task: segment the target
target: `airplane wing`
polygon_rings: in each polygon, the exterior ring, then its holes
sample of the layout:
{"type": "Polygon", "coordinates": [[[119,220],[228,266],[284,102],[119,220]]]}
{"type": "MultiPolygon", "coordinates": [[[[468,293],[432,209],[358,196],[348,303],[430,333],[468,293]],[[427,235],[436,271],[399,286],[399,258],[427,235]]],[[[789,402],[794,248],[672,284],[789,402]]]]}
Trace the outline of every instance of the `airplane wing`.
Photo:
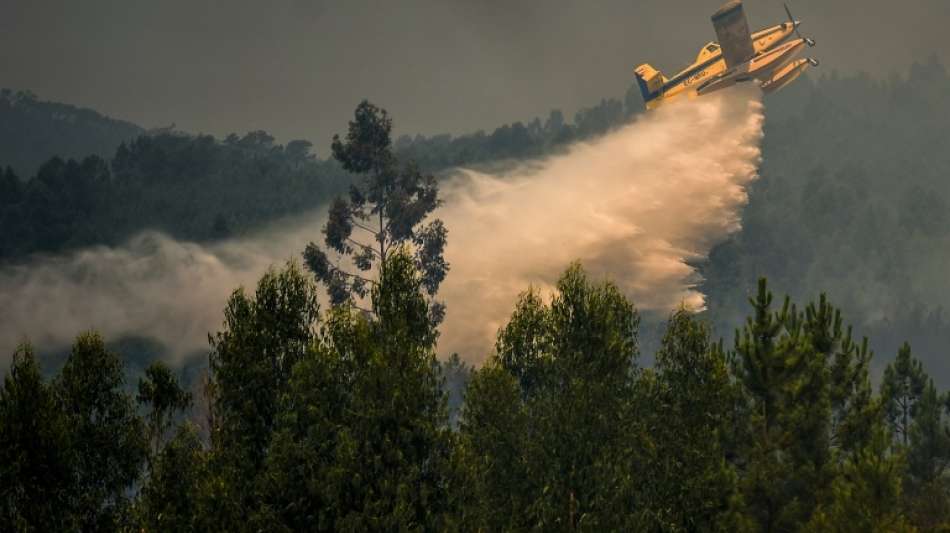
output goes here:
{"type": "Polygon", "coordinates": [[[750,31],[741,0],[730,0],[725,4],[712,16],[712,20],[727,68],[731,68],[747,61],[753,57],[755,53],[750,31]]]}

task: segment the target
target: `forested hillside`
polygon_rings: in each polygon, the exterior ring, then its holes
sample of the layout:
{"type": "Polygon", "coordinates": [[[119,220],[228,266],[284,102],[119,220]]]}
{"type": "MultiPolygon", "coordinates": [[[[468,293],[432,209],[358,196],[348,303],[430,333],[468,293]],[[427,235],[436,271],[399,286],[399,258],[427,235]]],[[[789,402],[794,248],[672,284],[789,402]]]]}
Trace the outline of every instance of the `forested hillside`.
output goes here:
{"type": "MultiPolygon", "coordinates": [[[[281,146],[263,130],[239,136],[233,134],[222,140],[211,136],[169,132],[148,133],[122,143],[107,155],[68,159],[56,156],[46,160],[29,179],[8,166],[0,175],[0,263],[19,260],[34,252],[56,253],[94,244],[117,244],[140,231],[152,228],[189,241],[207,241],[236,236],[277,219],[326,205],[333,197],[345,193],[351,181],[335,162],[314,157],[310,141],[296,140],[281,146]]],[[[482,132],[453,138],[447,135],[403,137],[395,143],[396,152],[417,162],[425,171],[438,171],[452,166],[487,164],[500,160],[540,156],[561,149],[572,141],[590,138],[623,123],[640,105],[629,98],[627,107],[612,99],[576,113],[574,123],[565,120],[561,112],[554,110],[543,124],[538,120],[501,126],[489,135],[482,132]]],[[[43,121],[34,117],[28,129],[43,128],[43,121]]],[[[7,164],[0,151],[0,166],[7,164]]]]}
{"type": "Polygon", "coordinates": [[[932,379],[940,342],[923,362],[916,344],[892,340],[925,332],[935,340],[947,329],[937,310],[945,291],[947,172],[947,75],[939,64],[915,65],[907,79],[825,78],[776,102],[767,126],[761,181],[753,187],[741,234],[717,247],[703,266],[710,310],[702,316],[678,308],[668,315],[655,349],[644,349],[641,313],[614,283],[589,277],[581,263],[566,265],[549,298],[526,286],[499,331],[485,365],[473,370],[455,356],[440,364],[436,349],[442,315],[436,292],[447,270],[442,255],[446,234],[438,218],[439,183],[411,162],[417,157],[428,169],[552,153],[569,140],[596,135],[623,122],[631,110],[612,100],[579,114],[571,126],[556,117],[469,136],[390,140],[391,123],[383,110],[362,102],[344,138],[333,140],[333,161],[316,161],[303,141],[279,147],[262,131],[225,139],[171,134],[144,136],[120,146],[110,164],[95,155],[79,162],[52,159],[26,184],[5,171],[3,213],[29,235],[32,248],[11,248],[7,260],[120,238],[137,229],[153,226],[187,238],[219,239],[348,193],[331,204],[321,241],[301,250],[307,271],[293,261],[265,272],[254,288],[234,288],[201,364],[208,371],[189,376],[156,360],[138,373],[142,353],[161,354],[160,346],[81,333],[55,368],[26,341],[18,347],[0,390],[0,530],[24,531],[512,531],[944,531],[950,528],[950,393],[932,379]]]}
{"type": "Polygon", "coordinates": [[[950,257],[950,120],[950,81],[944,66],[933,60],[913,65],[907,75],[881,81],[862,75],[824,76],[816,82],[800,84],[767,101],[767,119],[760,180],[750,188],[750,202],[744,214],[742,231],[714,249],[701,269],[706,279],[700,289],[708,295],[709,315],[725,337],[741,324],[748,295],[754,293],[753,279],[765,275],[777,290],[803,300],[826,290],[852,318],[859,330],[870,334],[879,353],[893,354],[904,340],[910,340],[943,386],[950,386],[950,323],[943,310],[950,297],[950,280],[946,275],[950,257]]]}
{"type": "Polygon", "coordinates": [[[144,133],[142,128],[131,123],[106,117],[92,110],[66,104],[39,100],[37,96],[27,91],[15,91],[8,89],[0,89],[0,162],[13,168],[14,172],[24,177],[33,175],[42,163],[54,156],[81,159],[91,154],[109,158],[120,144],[144,133]]]}
{"type": "Polygon", "coordinates": [[[157,229],[180,239],[203,241],[230,237],[260,226],[275,219],[317,207],[344,192],[350,181],[335,163],[316,159],[310,152],[311,143],[297,140],[281,146],[264,132],[252,132],[240,137],[234,134],[220,141],[210,136],[169,133],[141,136],[120,145],[110,161],[97,156],[66,160],[56,157],[44,163],[34,177],[24,182],[8,167],[0,179],[0,261],[16,261],[34,252],[54,253],[94,244],[116,244],[145,229],[157,229]]]}
{"type": "MultiPolygon", "coordinates": [[[[950,83],[944,66],[932,59],[911,66],[906,74],[879,81],[865,75],[822,74],[820,79],[800,83],[768,101],[761,179],[752,186],[740,233],[714,249],[701,268],[710,314],[718,335],[728,336],[739,325],[751,281],[764,274],[780,291],[808,299],[824,289],[831,292],[862,332],[871,334],[879,353],[894,353],[904,340],[912,341],[941,384],[950,384],[950,363],[944,352],[950,343],[950,323],[941,310],[950,293],[945,267],[949,258],[950,153],[942,147],[950,145],[950,83]]],[[[350,185],[337,163],[312,157],[307,141],[294,141],[282,147],[263,131],[222,139],[173,133],[144,135],[122,144],[107,158],[93,156],[75,160],[49,159],[29,180],[8,168],[0,177],[0,262],[16,261],[35,251],[56,253],[89,244],[115,244],[143,229],[160,229],[182,239],[205,241],[241,234],[277,218],[323,205],[350,185]]],[[[402,137],[393,144],[398,153],[432,172],[458,165],[476,166],[554,153],[575,140],[593,137],[623,123],[642,109],[638,94],[629,90],[622,102],[611,99],[577,113],[571,122],[557,109],[546,117],[504,125],[489,133],[402,137]]],[[[39,103],[30,95],[5,93],[3,113],[15,113],[25,131],[44,132],[52,109],[74,107],[39,103]]],[[[71,145],[46,132],[60,153],[68,154],[71,145]]]]}

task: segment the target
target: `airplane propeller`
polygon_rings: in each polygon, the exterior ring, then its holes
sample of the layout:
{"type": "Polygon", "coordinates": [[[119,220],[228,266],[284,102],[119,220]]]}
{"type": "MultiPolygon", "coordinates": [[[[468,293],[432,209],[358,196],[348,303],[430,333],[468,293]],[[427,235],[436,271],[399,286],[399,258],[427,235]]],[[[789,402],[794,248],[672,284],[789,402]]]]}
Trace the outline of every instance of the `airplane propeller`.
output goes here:
{"type": "Polygon", "coordinates": [[[812,47],[816,44],[814,40],[810,38],[804,38],[800,33],[798,28],[799,24],[794,18],[787,4],[783,4],[786,12],[797,36],[799,38],[804,40],[808,46],[812,47]]]}

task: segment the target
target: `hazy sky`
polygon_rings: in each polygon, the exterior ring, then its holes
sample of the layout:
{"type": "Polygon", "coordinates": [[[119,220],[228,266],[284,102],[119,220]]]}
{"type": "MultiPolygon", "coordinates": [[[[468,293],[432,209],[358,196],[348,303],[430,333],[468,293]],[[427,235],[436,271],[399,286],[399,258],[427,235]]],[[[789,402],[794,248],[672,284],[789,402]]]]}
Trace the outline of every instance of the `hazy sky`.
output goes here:
{"type": "MultiPolygon", "coordinates": [[[[86,0],[80,1],[0,0],[0,86],[34,90],[41,98],[78,104],[151,128],[176,124],[179,129],[217,134],[263,128],[282,140],[309,138],[324,156],[329,135],[344,128],[355,104],[365,96],[391,110],[399,132],[463,132],[544,114],[555,106],[570,114],[607,96],[620,97],[632,80],[632,68],[647,61],[669,74],[691,61],[701,45],[715,37],[708,19],[720,0],[415,0],[411,1],[245,0],[86,0]]],[[[812,54],[823,60],[822,72],[864,70],[879,76],[905,70],[912,58],[934,53],[950,63],[950,45],[943,29],[950,20],[950,0],[789,0],[795,15],[804,21],[803,30],[819,42],[812,54]]],[[[778,0],[746,0],[747,10],[753,27],[780,22],[785,15],[778,0]]]]}

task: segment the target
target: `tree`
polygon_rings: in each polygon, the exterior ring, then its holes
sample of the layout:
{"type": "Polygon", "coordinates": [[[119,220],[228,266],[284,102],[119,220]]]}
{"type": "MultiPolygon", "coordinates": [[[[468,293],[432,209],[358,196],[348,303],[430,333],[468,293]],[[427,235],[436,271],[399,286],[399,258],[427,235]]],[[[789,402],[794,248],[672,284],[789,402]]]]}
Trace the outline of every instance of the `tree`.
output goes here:
{"type": "Polygon", "coordinates": [[[338,530],[438,530],[446,504],[446,467],[451,437],[434,349],[435,333],[424,292],[424,282],[407,250],[394,249],[383,264],[379,281],[372,289],[370,314],[358,312],[349,302],[333,307],[329,312],[318,344],[295,365],[288,396],[267,459],[267,467],[262,478],[263,502],[254,523],[266,528],[338,530]]]}
{"type": "Polygon", "coordinates": [[[126,520],[129,492],[137,480],[146,457],[147,447],[141,418],[137,415],[131,395],[124,391],[124,376],[121,361],[117,355],[106,349],[102,338],[96,333],[86,333],[78,336],[54,387],[60,409],[64,411],[69,432],[70,456],[75,485],[71,494],[70,508],[75,510],[79,528],[83,530],[113,530],[126,520]]]}
{"type": "Polygon", "coordinates": [[[908,465],[906,483],[910,498],[910,513],[916,524],[922,528],[935,529],[939,526],[950,524],[950,496],[945,475],[950,459],[950,430],[944,416],[946,397],[938,393],[932,381],[928,378],[922,393],[914,408],[915,413],[909,429],[909,443],[906,449],[908,465]]]}
{"type": "Polygon", "coordinates": [[[537,494],[537,483],[532,479],[527,454],[530,422],[519,381],[494,358],[474,372],[466,393],[466,398],[461,414],[458,440],[453,456],[451,486],[451,522],[453,527],[467,531],[514,531],[530,529],[534,523],[530,511],[537,494]]]}
{"type": "Polygon", "coordinates": [[[195,426],[185,422],[178,430],[172,439],[164,445],[151,462],[148,479],[143,486],[139,497],[137,511],[138,525],[145,531],[173,531],[182,532],[207,530],[220,526],[207,519],[205,489],[209,482],[209,473],[207,469],[207,455],[195,426]]]}
{"type": "Polygon", "coordinates": [[[345,517],[339,525],[345,529],[364,529],[378,523],[385,529],[436,528],[445,505],[444,465],[448,458],[449,437],[444,395],[441,390],[435,353],[436,330],[425,294],[427,289],[425,274],[417,270],[416,263],[404,247],[389,255],[382,266],[379,282],[372,292],[373,314],[378,318],[369,324],[375,348],[369,355],[365,370],[355,375],[351,408],[357,415],[350,424],[348,440],[356,445],[355,454],[344,456],[343,463],[367,481],[367,490],[357,491],[357,512],[345,517]]]}
{"type": "Polygon", "coordinates": [[[881,395],[888,424],[896,438],[905,446],[909,445],[911,423],[915,414],[916,405],[920,400],[926,386],[928,378],[920,361],[913,357],[910,345],[905,342],[901,347],[895,360],[886,366],[881,385],[881,395]]]}
{"type": "MultiPolygon", "coordinates": [[[[334,158],[349,172],[363,176],[363,181],[351,187],[348,199],[338,198],[331,203],[328,221],[323,229],[325,249],[311,242],[303,253],[307,265],[327,288],[332,302],[339,303],[353,297],[363,298],[367,295],[368,285],[376,282],[366,272],[385,263],[394,248],[409,244],[413,245],[415,265],[422,274],[423,286],[430,297],[434,296],[448,269],[443,254],[447,230],[438,218],[423,226],[428,215],[439,205],[437,184],[433,175],[423,175],[414,163],[401,164],[393,154],[390,137],[392,124],[387,112],[364,100],[357,107],[345,139],[335,136],[331,147],[334,158]],[[346,270],[330,259],[326,252],[336,253],[342,258],[349,258],[356,270],[346,270]],[[354,231],[359,231],[365,238],[354,237],[354,231]]],[[[441,306],[433,306],[434,317],[441,319],[441,306]]]]}
{"type": "Polygon", "coordinates": [[[154,362],[145,370],[145,377],[139,380],[137,401],[141,404],[150,407],[147,416],[147,431],[148,439],[153,454],[157,453],[163,444],[166,435],[171,426],[175,415],[189,408],[192,402],[191,394],[183,390],[169,367],[161,362],[154,362]]]}
{"type": "Polygon", "coordinates": [[[737,515],[739,498],[737,473],[727,457],[737,391],[732,383],[727,359],[721,345],[711,343],[708,325],[696,320],[690,312],[681,308],[671,316],[660,348],[656,355],[655,374],[649,372],[641,380],[640,388],[648,389],[644,415],[653,446],[644,449],[643,495],[650,529],[674,531],[733,531],[740,528],[737,515]]]}
{"type": "Polygon", "coordinates": [[[443,382],[442,386],[447,395],[448,409],[449,420],[453,427],[457,427],[461,408],[465,391],[474,371],[474,368],[461,359],[457,353],[453,353],[448,359],[440,362],[440,372],[443,382]]]}
{"type": "Polygon", "coordinates": [[[233,293],[225,310],[224,330],[210,338],[211,352],[209,356],[212,423],[211,437],[214,453],[211,459],[211,468],[218,481],[211,496],[224,528],[238,529],[246,525],[245,521],[256,505],[254,484],[266,458],[271,439],[277,423],[282,395],[286,394],[294,366],[312,348],[319,311],[316,288],[294,263],[290,262],[280,271],[269,270],[259,281],[254,296],[249,298],[241,288],[233,293]]]}
{"type": "MultiPolygon", "coordinates": [[[[561,276],[550,304],[545,306],[538,295],[530,292],[522,296],[510,321],[499,333],[496,351],[487,365],[497,370],[482,370],[473,381],[463,414],[460,439],[468,450],[469,472],[486,472],[486,485],[478,489],[484,506],[499,501],[483,495],[518,493],[521,515],[510,517],[510,528],[522,523],[539,529],[624,528],[631,501],[623,499],[623,488],[630,485],[629,450],[636,446],[632,417],[636,369],[638,313],[614,284],[591,282],[582,268],[575,263],[561,276]],[[499,421],[513,425],[493,427],[494,421],[487,414],[500,409],[499,421]],[[496,444],[485,443],[483,432],[488,435],[508,435],[496,444]],[[522,456],[524,463],[507,461],[522,456]]],[[[499,525],[498,519],[491,519],[492,507],[464,511],[488,521],[489,528],[499,525]]]]}
{"type": "Polygon", "coordinates": [[[950,462],[950,428],[946,425],[944,416],[945,400],[937,391],[932,381],[928,379],[916,409],[916,414],[909,429],[909,444],[908,451],[909,473],[916,485],[923,485],[940,479],[950,462]]]}
{"type": "Polygon", "coordinates": [[[891,452],[891,438],[885,427],[879,423],[874,428],[872,439],[859,451],[846,459],[839,474],[835,478],[830,488],[831,496],[827,503],[823,503],[815,510],[805,530],[819,532],[852,533],[875,532],[886,533],[911,532],[916,531],[905,517],[901,507],[902,486],[901,479],[905,467],[902,454],[891,452]]]}
{"type": "Polygon", "coordinates": [[[287,156],[295,168],[300,168],[305,162],[315,160],[315,156],[309,152],[313,146],[311,142],[304,140],[294,140],[287,143],[285,150],[287,156]]]}
{"type": "Polygon", "coordinates": [[[515,309],[508,323],[499,331],[494,353],[499,364],[509,372],[518,380],[520,389],[525,398],[533,396],[536,390],[542,386],[553,355],[552,336],[549,312],[538,293],[532,289],[519,296],[515,309]]]}
{"type": "Polygon", "coordinates": [[[137,401],[148,408],[146,416],[146,436],[150,447],[148,457],[148,476],[143,486],[137,503],[136,518],[143,529],[150,531],[189,531],[197,528],[201,499],[201,482],[205,477],[205,454],[196,429],[188,422],[178,427],[175,435],[166,443],[167,438],[176,416],[191,407],[192,397],[190,393],[183,390],[169,367],[160,361],[155,361],[145,371],[145,377],[139,380],[137,401]]]}
{"type": "Polygon", "coordinates": [[[749,300],[755,310],[740,334],[737,330],[734,371],[746,395],[745,408],[748,414],[750,443],[742,452],[747,462],[742,482],[744,498],[750,515],[761,530],[772,531],[800,527],[807,522],[821,495],[827,490],[841,461],[864,448],[869,439],[877,411],[871,400],[867,368],[871,357],[866,340],[859,345],[852,340],[850,328],[843,330],[840,312],[829,303],[824,295],[801,312],[786,299],[780,311],[771,311],[772,296],[764,279],[760,279],[756,297],[749,300]]]}
{"type": "Polygon", "coordinates": [[[71,457],[69,453],[69,433],[64,413],[50,387],[44,383],[32,348],[28,345],[21,345],[14,354],[11,367],[0,390],[0,531],[64,531],[77,529],[78,525],[74,520],[71,498],[75,491],[71,457]]]}
{"type": "Polygon", "coordinates": [[[18,204],[21,200],[23,192],[23,185],[20,180],[9,166],[4,171],[0,172],[0,206],[18,204]]]}

